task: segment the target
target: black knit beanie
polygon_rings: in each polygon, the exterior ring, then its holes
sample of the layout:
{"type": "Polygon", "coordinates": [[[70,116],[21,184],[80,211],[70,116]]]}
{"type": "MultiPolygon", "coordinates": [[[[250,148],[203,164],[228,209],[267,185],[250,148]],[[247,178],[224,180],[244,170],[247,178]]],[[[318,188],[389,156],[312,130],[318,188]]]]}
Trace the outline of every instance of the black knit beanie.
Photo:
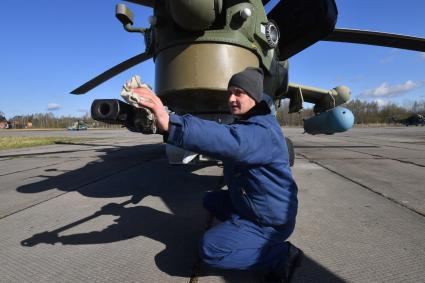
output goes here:
{"type": "Polygon", "coordinates": [[[238,87],[242,89],[251,97],[257,102],[259,102],[262,100],[263,92],[263,72],[261,68],[247,67],[244,71],[234,74],[231,78],[228,84],[228,87],[233,86],[238,87]]]}

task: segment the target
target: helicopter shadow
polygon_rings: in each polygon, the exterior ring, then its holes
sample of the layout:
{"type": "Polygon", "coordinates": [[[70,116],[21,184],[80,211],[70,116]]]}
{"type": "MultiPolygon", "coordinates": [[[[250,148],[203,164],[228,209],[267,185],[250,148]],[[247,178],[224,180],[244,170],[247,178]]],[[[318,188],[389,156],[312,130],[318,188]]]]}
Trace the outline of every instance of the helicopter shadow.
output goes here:
{"type": "MultiPolygon", "coordinates": [[[[32,194],[39,193],[51,190],[57,190],[65,192],[73,191],[77,191],[81,194],[88,197],[98,197],[102,198],[109,197],[115,197],[132,196],[135,192],[130,189],[124,188],[120,190],[110,190],[106,191],[90,190],[90,185],[100,181],[106,178],[119,178],[121,172],[154,160],[165,158],[164,151],[165,153],[164,145],[160,144],[148,144],[128,147],[118,147],[95,150],[96,159],[77,169],[73,170],[61,170],[57,168],[50,168],[43,170],[47,173],[52,172],[59,172],[59,174],[53,175],[41,175],[30,177],[39,180],[41,177],[43,180],[20,186],[16,190],[21,193],[26,194],[32,194]]],[[[76,150],[76,154],[84,154],[83,151],[76,150]]],[[[69,159],[75,159],[79,157],[73,156],[69,159]]],[[[71,154],[68,150],[67,154],[71,154]]]]}

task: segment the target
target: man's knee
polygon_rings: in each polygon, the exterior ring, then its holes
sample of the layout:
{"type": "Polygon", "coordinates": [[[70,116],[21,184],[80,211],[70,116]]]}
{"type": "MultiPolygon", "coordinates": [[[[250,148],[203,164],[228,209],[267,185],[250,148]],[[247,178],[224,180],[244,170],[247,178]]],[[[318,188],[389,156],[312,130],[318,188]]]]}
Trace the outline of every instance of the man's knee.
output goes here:
{"type": "Polygon", "coordinates": [[[226,268],[221,266],[220,262],[225,256],[229,254],[229,251],[227,251],[222,247],[220,245],[220,240],[213,234],[207,231],[203,236],[200,242],[199,249],[199,255],[202,261],[209,265],[213,267],[220,268],[226,268]]]}

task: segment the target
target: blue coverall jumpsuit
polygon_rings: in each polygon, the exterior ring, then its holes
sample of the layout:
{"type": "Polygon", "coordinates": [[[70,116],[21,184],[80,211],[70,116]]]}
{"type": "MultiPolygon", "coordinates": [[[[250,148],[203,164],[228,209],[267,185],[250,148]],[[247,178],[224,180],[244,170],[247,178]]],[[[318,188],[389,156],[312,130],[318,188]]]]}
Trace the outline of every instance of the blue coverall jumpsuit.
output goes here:
{"type": "Polygon", "coordinates": [[[203,206],[222,222],[204,233],[200,246],[200,256],[204,262],[216,268],[245,270],[252,269],[265,273],[280,270],[284,267],[288,254],[288,244],[284,242],[291,234],[294,229],[298,203],[297,196],[297,186],[292,176],[289,164],[287,147],[280,127],[274,115],[270,115],[270,110],[264,101],[255,106],[242,118],[229,125],[224,125],[211,121],[203,120],[190,115],[181,116],[171,115],[167,142],[191,151],[203,154],[223,161],[224,169],[224,177],[228,190],[210,192],[205,195],[203,206]]]}

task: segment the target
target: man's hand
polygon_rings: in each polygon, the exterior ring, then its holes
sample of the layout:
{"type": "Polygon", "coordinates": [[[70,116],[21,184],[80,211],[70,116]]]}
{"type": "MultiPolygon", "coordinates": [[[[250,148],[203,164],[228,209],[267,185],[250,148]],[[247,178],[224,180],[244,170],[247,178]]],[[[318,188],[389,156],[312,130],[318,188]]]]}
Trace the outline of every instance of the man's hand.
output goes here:
{"type": "Polygon", "coordinates": [[[139,105],[150,109],[153,113],[155,115],[158,129],[163,132],[168,132],[169,122],[169,115],[165,109],[163,104],[159,97],[154,94],[150,89],[146,87],[136,88],[132,91],[138,95],[140,99],[139,99],[138,103],[139,105]]]}

